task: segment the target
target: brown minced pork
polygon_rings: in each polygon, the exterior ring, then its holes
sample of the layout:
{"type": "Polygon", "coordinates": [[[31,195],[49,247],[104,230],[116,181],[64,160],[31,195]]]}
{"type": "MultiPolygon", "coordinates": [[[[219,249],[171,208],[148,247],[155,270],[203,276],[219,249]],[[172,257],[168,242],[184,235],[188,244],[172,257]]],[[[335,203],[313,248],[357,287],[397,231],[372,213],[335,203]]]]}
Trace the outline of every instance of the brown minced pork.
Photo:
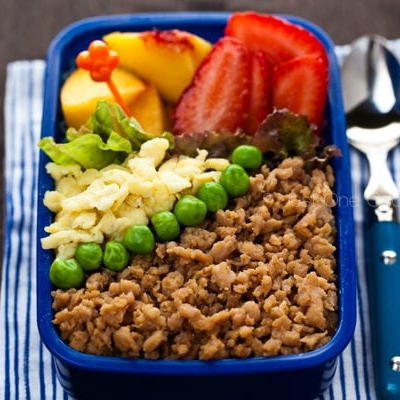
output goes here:
{"type": "Polygon", "coordinates": [[[58,327],[63,340],[73,348],[83,353],[151,359],[203,359],[240,358],[300,353],[316,349],[330,340],[335,331],[337,323],[337,280],[335,250],[335,222],[332,210],[334,203],[332,190],[334,179],[330,166],[306,174],[302,158],[287,158],[276,168],[270,170],[265,166],[252,178],[248,195],[233,199],[229,208],[217,212],[197,227],[185,228],[177,242],[159,243],[152,254],[133,257],[130,266],[118,273],[103,269],[87,277],[84,288],[53,291],[54,324],[58,327]]]}

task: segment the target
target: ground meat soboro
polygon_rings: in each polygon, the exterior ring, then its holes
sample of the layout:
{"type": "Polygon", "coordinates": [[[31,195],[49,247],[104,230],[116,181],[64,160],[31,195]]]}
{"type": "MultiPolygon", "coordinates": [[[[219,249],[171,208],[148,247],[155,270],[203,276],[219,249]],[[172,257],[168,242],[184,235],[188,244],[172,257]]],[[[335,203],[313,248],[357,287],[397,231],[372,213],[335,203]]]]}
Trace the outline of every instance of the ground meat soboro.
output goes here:
{"type": "Polygon", "coordinates": [[[325,170],[315,169],[309,174],[305,172],[303,159],[288,158],[272,171],[265,166],[251,180],[251,186],[248,194],[233,201],[229,209],[219,211],[200,226],[184,230],[178,242],[159,243],[154,254],[133,257],[131,265],[119,273],[103,270],[88,277],[84,288],[53,292],[54,322],[59,328],[62,339],[76,350],[86,353],[152,359],[200,359],[204,360],[239,357],[269,356],[306,352],[319,347],[331,339],[337,324],[337,294],[336,277],[334,203],[332,190],[334,178],[330,166],[325,170]]]}

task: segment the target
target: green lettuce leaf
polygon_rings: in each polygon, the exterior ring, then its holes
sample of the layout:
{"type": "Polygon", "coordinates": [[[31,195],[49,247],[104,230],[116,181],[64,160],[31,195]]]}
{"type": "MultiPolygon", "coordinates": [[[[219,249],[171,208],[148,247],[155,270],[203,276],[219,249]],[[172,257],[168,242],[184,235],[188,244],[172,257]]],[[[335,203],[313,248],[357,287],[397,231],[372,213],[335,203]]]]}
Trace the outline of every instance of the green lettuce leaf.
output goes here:
{"type": "MultiPolygon", "coordinates": [[[[74,163],[79,163],[84,169],[93,168],[100,169],[112,163],[122,163],[126,156],[121,156],[121,152],[113,150],[109,144],[103,142],[100,136],[95,134],[87,134],[77,138],[73,141],[59,144],[55,142],[52,137],[45,137],[39,141],[39,146],[55,163],[63,165],[74,163]]],[[[114,146],[115,148],[119,146],[114,146]]]]}
{"type": "MultiPolygon", "coordinates": [[[[46,153],[52,161],[58,164],[62,164],[79,163],[84,169],[91,168],[100,169],[112,163],[122,164],[127,156],[133,152],[139,151],[142,144],[148,140],[160,135],[152,135],[144,131],[136,119],[131,117],[126,116],[122,109],[117,103],[104,101],[99,101],[94,112],[86,123],[78,129],[70,127],[66,132],[66,142],[62,143],[56,143],[52,137],[45,137],[40,140],[38,145],[40,149],[46,153]]],[[[174,139],[171,133],[165,132],[161,136],[169,140],[171,149],[174,145],[174,139]]]]}

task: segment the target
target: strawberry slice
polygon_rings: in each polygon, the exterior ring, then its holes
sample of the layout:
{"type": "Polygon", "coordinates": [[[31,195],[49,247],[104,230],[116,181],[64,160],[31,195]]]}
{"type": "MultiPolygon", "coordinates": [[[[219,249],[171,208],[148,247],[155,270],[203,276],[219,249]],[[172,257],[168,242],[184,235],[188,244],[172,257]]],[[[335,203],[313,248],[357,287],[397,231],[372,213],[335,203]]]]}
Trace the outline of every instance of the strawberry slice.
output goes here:
{"type": "Polygon", "coordinates": [[[275,109],[287,109],[294,113],[307,116],[309,123],[315,124],[317,128],[317,133],[321,131],[323,122],[324,110],[327,95],[328,79],[328,69],[324,60],[319,57],[307,55],[302,57],[295,58],[279,65],[274,68],[272,79],[272,104],[275,109]]]}
{"type": "Polygon", "coordinates": [[[237,129],[244,129],[247,117],[248,100],[249,96],[250,68],[249,54],[247,50],[237,39],[230,37],[224,37],[219,39],[197,70],[191,84],[183,93],[174,108],[172,119],[173,133],[178,134],[209,131],[227,130],[234,133],[237,129]]]}
{"type": "Polygon", "coordinates": [[[262,52],[250,52],[251,70],[250,95],[249,102],[248,117],[245,130],[247,134],[253,135],[257,130],[257,129],[266,117],[272,110],[271,103],[271,73],[264,55],[262,52]]]}
{"type": "Polygon", "coordinates": [[[327,60],[326,52],[322,44],[315,35],[299,25],[294,24],[282,18],[276,16],[248,11],[249,12],[237,12],[231,15],[225,28],[225,35],[238,38],[247,48],[253,51],[263,51],[268,61],[273,65],[279,64],[293,58],[308,54],[313,54],[327,60]]]}

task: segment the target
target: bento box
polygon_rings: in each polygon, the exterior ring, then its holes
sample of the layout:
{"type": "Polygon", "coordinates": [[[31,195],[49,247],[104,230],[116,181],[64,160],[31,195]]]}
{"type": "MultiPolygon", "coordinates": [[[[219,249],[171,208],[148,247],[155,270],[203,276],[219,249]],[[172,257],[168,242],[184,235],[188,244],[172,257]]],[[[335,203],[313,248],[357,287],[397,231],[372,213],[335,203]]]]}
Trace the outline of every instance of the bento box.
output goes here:
{"type": "MultiPolygon", "coordinates": [[[[342,156],[333,158],[332,163],[336,178],[334,189],[337,203],[334,210],[337,227],[338,301],[339,305],[337,330],[331,340],[320,348],[306,353],[242,359],[225,359],[209,361],[191,360],[152,360],[90,355],[75,351],[62,341],[56,327],[52,323],[53,316],[49,268],[54,256],[51,250],[43,250],[38,239],[37,256],[37,322],[41,338],[53,357],[59,382],[67,393],[77,399],[135,398],[140,399],[157,399],[161,397],[180,399],[283,399],[314,399],[323,393],[330,385],[335,374],[338,357],[351,339],[356,321],[356,275],[351,184],[348,148],[345,136],[345,117],[342,103],[339,70],[332,41],[320,28],[309,22],[293,16],[283,16],[315,34],[325,46],[329,60],[329,83],[324,136],[341,149],[342,156]]],[[[53,135],[56,141],[62,141],[64,133],[63,120],[59,99],[60,88],[66,76],[75,66],[75,59],[78,53],[87,48],[90,42],[112,31],[142,31],[152,29],[178,29],[190,31],[214,43],[221,35],[230,13],[220,12],[173,12],[169,13],[150,13],[96,17],[77,22],[66,28],[53,41],[48,50],[42,128],[42,136],[53,135]]],[[[49,159],[41,152],[39,170],[37,235],[42,238],[45,226],[51,223],[53,215],[43,204],[44,193],[52,187],[53,183],[44,168],[49,159]]]]}

